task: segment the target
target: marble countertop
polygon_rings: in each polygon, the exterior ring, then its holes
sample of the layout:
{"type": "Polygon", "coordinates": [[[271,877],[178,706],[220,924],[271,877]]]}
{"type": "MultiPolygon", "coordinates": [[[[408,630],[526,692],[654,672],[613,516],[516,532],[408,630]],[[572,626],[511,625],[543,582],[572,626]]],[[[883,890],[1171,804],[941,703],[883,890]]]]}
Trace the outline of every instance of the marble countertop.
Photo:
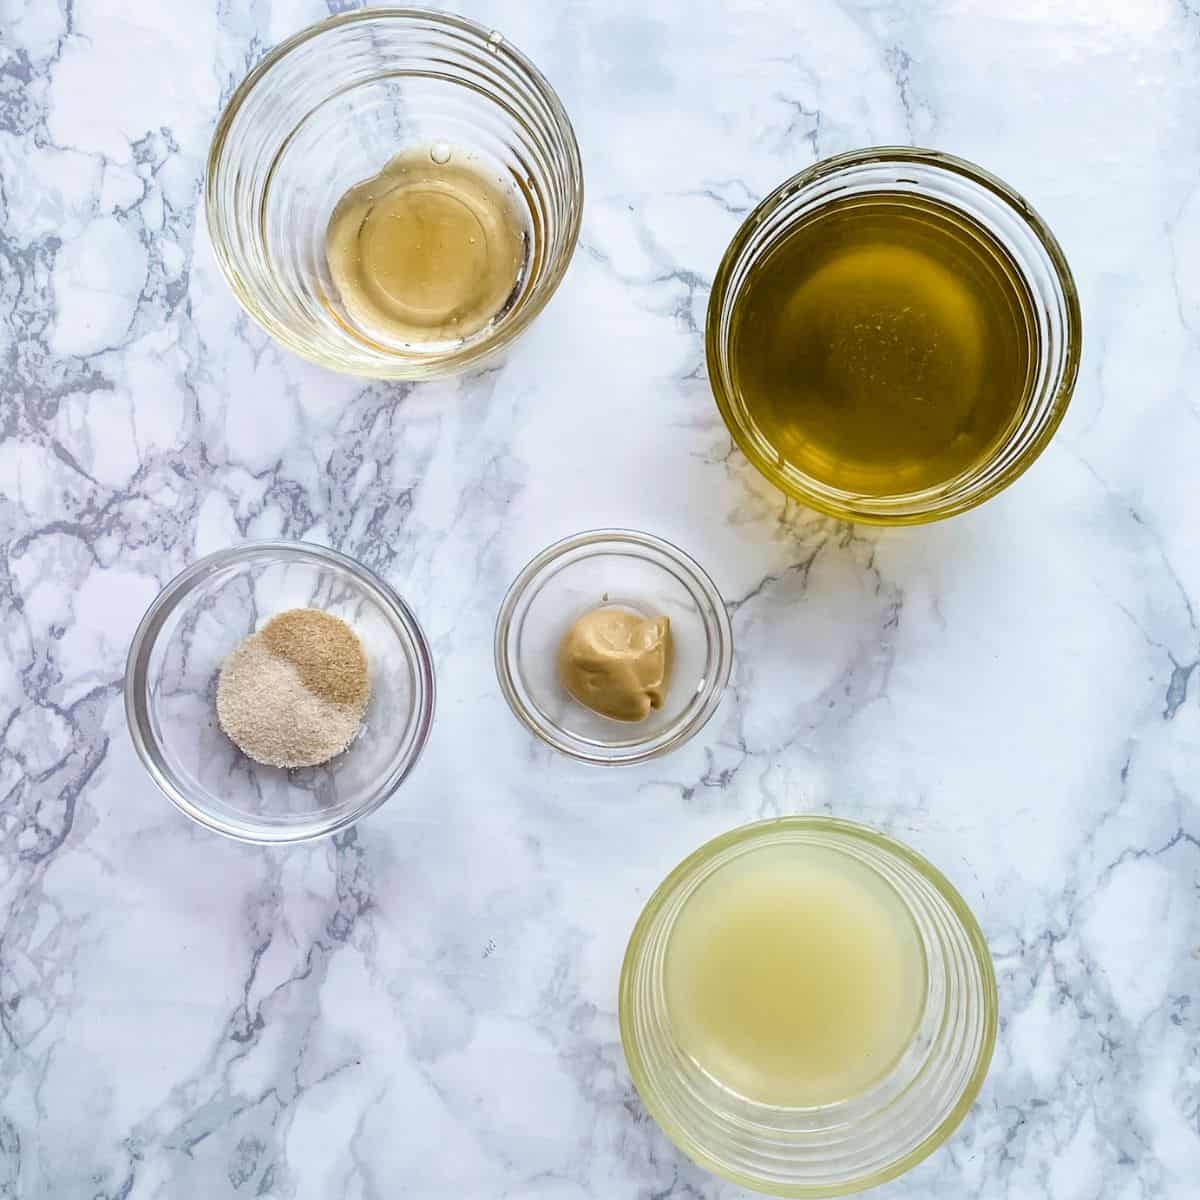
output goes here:
{"type": "Polygon", "coordinates": [[[947,1147],[878,1194],[896,1200],[1187,1200],[1200,1173],[1200,389],[1200,8],[1195,0],[922,0],[473,2],[463,11],[498,27],[542,65],[575,119],[589,188],[581,245],[560,293],[499,369],[435,386],[391,387],[332,376],[279,350],[241,313],[214,265],[199,204],[206,147],[219,106],[266,48],[328,10],[314,0],[9,0],[0,10],[0,697],[0,1198],[97,1198],[726,1198],[741,1194],[684,1161],[642,1111],[623,1066],[614,1005],[619,962],[636,913],[668,868],[710,836],[762,815],[820,810],[872,822],[907,841],[946,870],[980,917],[996,960],[1003,1020],[995,1060],[976,1107],[947,1147]],[[1031,198],[1061,239],[1084,298],[1085,360],[1069,417],[1036,468],[982,510],[930,528],[883,532],[837,524],[785,503],[732,449],[705,383],[701,334],[708,287],[722,249],[755,199],[814,159],[865,144],[900,142],[943,148],[985,164],[1031,198]],[[336,840],[284,852],[237,845],[192,826],[159,795],[134,758],[120,702],[125,651],[137,620],[163,583],[197,555],[251,537],[303,538],[343,548],[386,576],[418,612],[436,653],[441,705],[425,759],[397,799],[336,840]],[[584,770],[534,745],[502,703],[490,664],[494,611],[519,565],[552,538],[599,524],[642,526],[677,541],[708,567],[730,603],[738,652],[732,692],[712,723],[680,753],[633,771],[584,770]],[[613,451],[582,436],[597,406],[641,434],[613,451]]]}

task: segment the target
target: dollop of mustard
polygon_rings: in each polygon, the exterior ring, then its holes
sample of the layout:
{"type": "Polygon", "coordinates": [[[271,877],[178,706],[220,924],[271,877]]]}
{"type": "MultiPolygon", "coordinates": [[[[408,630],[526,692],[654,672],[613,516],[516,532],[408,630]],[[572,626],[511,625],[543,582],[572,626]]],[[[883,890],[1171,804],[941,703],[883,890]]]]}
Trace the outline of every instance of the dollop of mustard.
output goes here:
{"type": "Polygon", "coordinates": [[[601,607],[586,613],[571,626],[560,643],[558,661],[560,677],[565,690],[579,703],[605,717],[635,723],[663,705],[671,663],[670,621],[667,617],[646,618],[621,608],[601,607]]]}

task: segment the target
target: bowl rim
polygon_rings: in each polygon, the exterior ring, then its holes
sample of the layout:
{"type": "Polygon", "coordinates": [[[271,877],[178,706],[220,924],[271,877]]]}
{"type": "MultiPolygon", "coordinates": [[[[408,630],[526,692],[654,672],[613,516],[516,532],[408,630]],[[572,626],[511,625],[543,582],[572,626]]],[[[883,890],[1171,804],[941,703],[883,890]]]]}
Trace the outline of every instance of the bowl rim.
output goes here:
{"type": "MultiPolygon", "coordinates": [[[[711,390],[729,434],[750,463],[781,493],[827,516],[863,524],[894,526],[926,524],[965,512],[989,500],[1018,479],[1038,459],[1058,429],[1069,406],[1078,377],[1082,351],[1082,315],[1077,285],[1061,246],[1045,221],[1022,195],[989,170],[954,154],[914,146],[876,145],[828,156],[786,179],[760,200],[743,220],[723,254],[714,277],[706,313],[705,336],[706,371],[711,390]],[[749,240],[769,214],[799,191],[853,168],[892,163],[922,166],[961,178],[987,191],[1026,225],[1047,255],[1055,284],[1063,300],[1065,349],[1061,376],[1056,380],[1048,418],[1023,453],[977,493],[923,508],[901,507],[885,510],[857,505],[851,500],[831,499],[808,487],[799,492],[786,484],[778,466],[759,451],[737,417],[720,368],[723,351],[717,333],[720,311],[728,292],[729,279],[749,240]]],[[[918,492],[888,497],[889,503],[923,495],[918,492]]]]}
{"type": "Polygon", "coordinates": [[[310,24],[275,45],[242,79],[223,107],[215,125],[206,160],[204,187],[205,225],[219,269],[242,309],[270,336],[289,351],[310,362],[352,377],[408,381],[442,378],[468,371],[512,343],[544,309],[561,283],[574,256],[580,234],[585,195],[581,152],[572,122],[558,94],[534,62],[498,30],[457,14],[413,6],[380,6],[337,13],[310,24]],[[493,337],[485,338],[461,352],[432,356],[425,360],[381,360],[378,364],[353,368],[314,351],[307,339],[298,336],[256,304],[218,227],[217,183],[223,151],[231,128],[247,98],[274,67],[300,46],[339,27],[372,20],[432,23],[459,35],[477,38],[518,67],[550,111],[564,142],[567,186],[573,201],[569,206],[562,253],[554,257],[534,302],[527,305],[493,337]]]}
{"type": "Polygon", "coordinates": [[[642,763],[678,748],[705,726],[721,704],[733,667],[733,631],[726,604],[712,579],[694,558],[666,539],[637,530],[611,527],[587,530],[556,541],[532,557],[518,573],[502,600],[495,624],[494,659],[497,678],[505,699],[516,718],[543,742],[570,758],[595,766],[627,766],[642,763]],[[627,553],[651,551],[666,558],[681,572],[679,577],[693,597],[704,601],[714,614],[714,619],[703,623],[716,634],[717,664],[695,701],[685,708],[675,723],[641,740],[632,739],[622,746],[605,751],[531,712],[516,683],[519,673],[513,660],[512,633],[517,610],[528,589],[565,555],[589,547],[588,557],[615,549],[627,553]]]}
{"type": "Polygon", "coordinates": [[[436,685],[432,654],[425,634],[410,607],[390,585],[361,563],[338,551],[311,542],[268,539],[248,541],[204,555],[180,571],[162,588],[138,624],[128,650],[124,682],[124,707],[128,732],[140,762],[157,787],[175,807],[198,824],[232,839],[258,845],[296,844],[336,834],[379,808],[392,796],[416,766],[428,741],[436,705],[436,685]],[[322,825],[305,824],[297,831],[256,826],[252,828],[216,816],[194,802],[156,758],[157,742],[148,718],[148,663],[160,630],[181,600],[204,578],[231,565],[252,560],[265,554],[318,563],[350,574],[401,626],[408,641],[406,648],[415,679],[411,744],[403,759],[374,790],[367,802],[322,825]]]}
{"type": "Polygon", "coordinates": [[[618,983],[618,1024],[623,1051],[633,1084],[646,1110],[670,1141],[693,1161],[719,1177],[761,1194],[812,1199],[850,1195],[892,1180],[921,1162],[949,1139],[977,1099],[992,1060],[998,1032],[999,998],[993,960],[977,917],[945,874],[915,849],[868,824],[821,813],[802,813],[751,821],[708,840],[678,863],[665,877],[646,902],[632,930],[623,960],[618,983]],[[773,1185],[726,1168],[684,1129],[665,1116],[639,1049],[631,1014],[634,991],[632,979],[651,923],[672,894],[711,859],[730,847],[792,829],[824,831],[867,842],[901,859],[919,873],[946,901],[966,935],[982,980],[983,1032],[974,1067],[955,1106],[921,1142],[886,1167],[843,1184],[827,1185],[773,1185]]]}

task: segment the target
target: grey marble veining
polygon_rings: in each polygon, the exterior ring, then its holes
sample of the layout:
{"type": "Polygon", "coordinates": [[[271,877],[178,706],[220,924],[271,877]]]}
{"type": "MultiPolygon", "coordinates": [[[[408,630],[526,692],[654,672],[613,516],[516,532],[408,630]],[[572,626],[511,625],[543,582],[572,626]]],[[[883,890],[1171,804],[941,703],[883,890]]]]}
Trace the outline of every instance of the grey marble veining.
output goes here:
{"type": "Polygon", "coordinates": [[[501,366],[456,382],[410,388],[367,384],[322,373],[277,349],[239,310],[216,270],[198,206],[206,147],[219,106],[267,47],[328,10],[314,1],[7,0],[0,21],[0,1198],[133,1198],[724,1198],[739,1194],[682,1160],[642,1111],[624,1069],[614,1014],[619,959],[638,909],[668,868],[708,837],[761,814],[820,810],[869,821],[900,835],[944,868],[981,917],[1000,976],[1002,1035],[981,1099],[949,1145],[879,1195],[940,1200],[1188,1200],[1200,1185],[1200,521],[1200,11],[1193,0],[814,0],[810,3],[472,2],[464,11],[500,28],[544,67],[576,121],[589,189],[581,246],[560,294],[501,366]],[[977,512],[928,529],[882,532],[840,526],[784,503],[730,447],[704,380],[702,329],[708,287],[723,246],[758,196],[819,156],[886,141],[935,145],[983,163],[1030,196],[1062,240],[1084,299],[1085,359],[1072,411],[1046,455],[1019,484],[977,512]],[[242,847],[188,826],[141,773],[126,735],[119,693],[128,637],[159,587],[197,554],[260,535],[304,538],[337,546],[376,568],[412,602],[436,649],[441,705],[426,759],[398,799],[335,841],[286,852],[242,847]],[[502,704],[490,665],[492,619],[506,584],[529,555],[555,537],[596,524],[640,525],[680,542],[709,568],[729,600],[738,648],[733,691],[711,725],[681,753],[629,772],[584,771],[533,745],[502,704]],[[632,436],[612,449],[584,436],[597,407],[632,436]]]}

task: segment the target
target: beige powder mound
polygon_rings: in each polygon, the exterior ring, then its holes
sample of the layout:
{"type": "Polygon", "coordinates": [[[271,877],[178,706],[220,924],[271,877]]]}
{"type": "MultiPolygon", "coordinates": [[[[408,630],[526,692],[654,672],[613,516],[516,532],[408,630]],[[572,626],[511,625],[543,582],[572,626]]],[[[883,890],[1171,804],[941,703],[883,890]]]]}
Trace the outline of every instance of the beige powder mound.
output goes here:
{"type": "Polygon", "coordinates": [[[291,610],[272,619],[263,629],[245,639],[223,662],[217,688],[216,705],[219,725],[246,755],[263,765],[292,768],[322,764],[345,750],[359,729],[369,698],[369,678],[361,642],[343,621],[317,610],[291,610]]]}

